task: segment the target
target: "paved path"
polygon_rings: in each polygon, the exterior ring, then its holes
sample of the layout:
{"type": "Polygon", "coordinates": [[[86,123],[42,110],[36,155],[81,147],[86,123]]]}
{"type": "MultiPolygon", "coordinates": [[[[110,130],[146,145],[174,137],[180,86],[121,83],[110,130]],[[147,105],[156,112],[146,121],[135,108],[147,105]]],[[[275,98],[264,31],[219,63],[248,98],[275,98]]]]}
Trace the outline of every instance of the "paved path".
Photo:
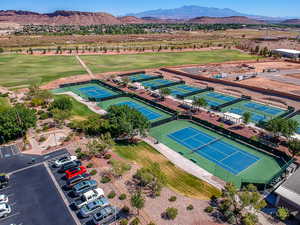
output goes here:
{"type": "Polygon", "coordinates": [[[75,56],[82,66],[88,73],[90,75],[91,79],[95,79],[95,77],[91,70],[90,70],[84,62],[85,61],[81,60],[81,58],[77,55],[75,55],[75,56]]]}
{"type": "Polygon", "coordinates": [[[299,74],[300,74],[300,69],[295,69],[291,70],[281,70],[277,72],[272,72],[258,73],[258,77],[264,77],[272,80],[281,82],[286,83],[292,83],[290,84],[300,85],[300,79],[295,78],[286,76],[286,75],[299,74]]]}

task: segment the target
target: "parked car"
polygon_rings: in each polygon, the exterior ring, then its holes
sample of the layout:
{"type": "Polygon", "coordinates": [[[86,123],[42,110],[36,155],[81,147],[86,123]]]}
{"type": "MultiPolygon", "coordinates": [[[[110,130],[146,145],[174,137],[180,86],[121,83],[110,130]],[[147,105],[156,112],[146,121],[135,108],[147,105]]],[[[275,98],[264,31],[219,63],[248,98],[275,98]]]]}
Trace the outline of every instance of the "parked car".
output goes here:
{"type": "Polygon", "coordinates": [[[8,203],[8,196],[4,194],[1,194],[0,197],[0,204],[4,203],[8,203]]]}
{"type": "Polygon", "coordinates": [[[65,171],[66,177],[68,179],[70,179],[77,176],[78,175],[79,175],[83,174],[87,172],[86,167],[82,166],[77,167],[73,168],[72,168],[68,170],[65,171]]]}
{"type": "Polygon", "coordinates": [[[54,162],[55,167],[59,168],[60,167],[67,163],[72,162],[77,160],[77,157],[75,156],[65,156],[63,157],[62,157],[55,161],[55,164],[54,162]]]}
{"type": "Polygon", "coordinates": [[[75,205],[77,209],[79,209],[91,202],[95,200],[104,196],[104,191],[100,188],[96,188],[98,189],[91,190],[84,193],[79,199],[74,202],[74,206],[75,205]]]}
{"type": "Polygon", "coordinates": [[[81,162],[77,160],[75,161],[74,161],[67,163],[60,167],[59,172],[63,173],[64,172],[67,170],[81,166],[81,162]]]}
{"type": "Polygon", "coordinates": [[[73,187],[75,185],[82,181],[86,180],[90,180],[91,179],[91,175],[87,173],[83,173],[85,174],[81,174],[74,177],[68,180],[67,179],[66,185],[65,187],[69,189],[73,187]]]}
{"type": "Polygon", "coordinates": [[[7,217],[11,212],[11,207],[6,203],[1,203],[0,206],[0,218],[5,217],[7,217]]]}
{"type": "Polygon", "coordinates": [[[116,208],[111,206],[106,206],[108,207],[105,207],[96,212],[93,216],[93,220],[92,220],[94,225],[102,225],[102,224],[110,221],[112,222],[117,219],[117,212],[116,208]]]}
{"type": "Polygon", "coordinates": [[[79,196],[84,193],[88,191],[96,188],[97,186],[97,182],[94,180],[85,180],[87,181],[83,181],[73,186],[72,191],[73,195],[75,196],[79,196]]]}
{"type": "Polygon", "coordinates": [[[108,206],[109,204],[109,202],[107,198],[103,197],[100,198],[95,200],[82,207],[79,212],[79,215],[84,218],[86,218],[90,216],[92,214],[104,207],[108,206]]]}
{"type": "Polygon", "coordinates": [[[9,184],[9,178],[5,175],[0,175],[0,189],[7,187],[9,184]]]}

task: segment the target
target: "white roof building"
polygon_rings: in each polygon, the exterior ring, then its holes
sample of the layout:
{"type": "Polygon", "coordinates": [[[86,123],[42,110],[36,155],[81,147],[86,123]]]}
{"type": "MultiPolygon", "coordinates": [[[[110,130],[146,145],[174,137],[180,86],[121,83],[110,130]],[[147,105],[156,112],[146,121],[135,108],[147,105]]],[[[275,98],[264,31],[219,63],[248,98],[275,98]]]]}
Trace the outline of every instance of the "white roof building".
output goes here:
{"type": "Polygon", "coordinates": [[[296,58],[300,57],[300,51],[291,49],[274,49],[276,50],[272,50],[272,52],[280,55],[284,57],[292,58],[296,58]]]}

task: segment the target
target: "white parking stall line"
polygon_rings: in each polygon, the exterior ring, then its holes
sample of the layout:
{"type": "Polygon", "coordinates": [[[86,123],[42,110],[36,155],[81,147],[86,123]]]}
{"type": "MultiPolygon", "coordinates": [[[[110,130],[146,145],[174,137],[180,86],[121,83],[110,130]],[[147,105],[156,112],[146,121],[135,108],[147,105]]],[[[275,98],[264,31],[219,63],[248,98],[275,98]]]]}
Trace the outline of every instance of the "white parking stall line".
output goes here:
{"type": "Polygon", "coordinates": [[[0,159],[5,158],[3,156],[2,149],[0,146],[0,159]]]}
{"type": "Polygon", "coordinates": [[[1,219],[0,220],[1,221],[3,221],[10,218],[20,215],[20,213],[18,212],[13,214],[12,214],[8,216],[1,219]]]}

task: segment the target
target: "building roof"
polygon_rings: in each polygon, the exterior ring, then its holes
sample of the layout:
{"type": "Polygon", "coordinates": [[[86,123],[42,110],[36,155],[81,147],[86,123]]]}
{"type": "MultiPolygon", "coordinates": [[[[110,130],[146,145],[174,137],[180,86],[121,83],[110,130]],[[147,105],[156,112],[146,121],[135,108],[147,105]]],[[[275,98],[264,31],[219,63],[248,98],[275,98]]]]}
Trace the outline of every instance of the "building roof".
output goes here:
{"type": "Polygon", "coordinates": [[[300,51],[291,49],[275,49],[275,51],[284,52],[292,54],[300,54],[300,51]]]}
{"type": "Polygon", "coordinates": [[[238,119],[242,119],[243,117],[243,116],[233,113],[229,112],[225,112],[224,115],[238,120],[238,119]]]}
{"type": "Polygon", "coordinates": [[[298,169],[293,175],[288,178],[286,182],[283,183],[275,192],[281,196],[293,202],[298,205],[300,205],[300,169],[298,169]]]}

